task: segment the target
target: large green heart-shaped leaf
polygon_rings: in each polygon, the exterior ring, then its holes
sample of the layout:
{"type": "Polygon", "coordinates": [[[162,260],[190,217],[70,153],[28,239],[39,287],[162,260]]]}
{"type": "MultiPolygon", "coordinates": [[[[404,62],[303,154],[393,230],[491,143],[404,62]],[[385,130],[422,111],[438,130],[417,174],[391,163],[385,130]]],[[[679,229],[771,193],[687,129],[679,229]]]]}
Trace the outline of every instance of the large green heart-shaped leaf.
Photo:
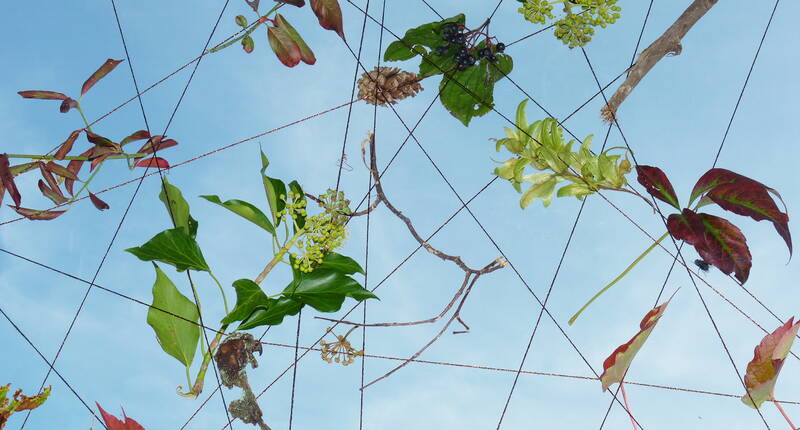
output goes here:
{"type": "Polygon", "coordinates": [[[263,291],[258,284],[248,279],[239,279],[232,284],[235,289],[237,294],[237,301],[234,309],[220,322],[223,324],[230,324],[236,321],[243,321],[250,315],[257,306],[267,306],[270,300],[263,291]]]}
{"type": "Polygon", "coordinates": [[[209,271],[209,267],[204,259],[200,248],[196,241],[189,235],[183,227],[176,227],[176,228],[163,231],[152,238],[142,246],[126,249],[125,251],[129,252],[144,261],[157,261],[175,266],[178,271],[183,271],[188,269],[200,271],[209,271]]]}
{"type": "Polygon", "coordinates": [[[304,305],[293,298],[283,297],[276,299],[268,299],[268,304],[258,306],[239,326],[236,330],[246,330],[265,325],[277,325],[281,323],[286,316],[296,315],[304,305]]]}
{"type": "Polygon", "coordinates": [[[182,294],[168,277],[155,263],[156,280],[153,286],[153,302],[147,316],[147,323],[152,327],[163,350],[186,366],[190,366],[194,357],[200,337],[199,314],[196,304],[182,294]]]}
{"type": "Polygon", "coordinates": [[[331,252],[325,256],[322,263],[320,264],[319,269],[331,269],[348,275],[356,273],[365,273],[363,269],[356,261],[351,258],[334,252],[331,252]]]}

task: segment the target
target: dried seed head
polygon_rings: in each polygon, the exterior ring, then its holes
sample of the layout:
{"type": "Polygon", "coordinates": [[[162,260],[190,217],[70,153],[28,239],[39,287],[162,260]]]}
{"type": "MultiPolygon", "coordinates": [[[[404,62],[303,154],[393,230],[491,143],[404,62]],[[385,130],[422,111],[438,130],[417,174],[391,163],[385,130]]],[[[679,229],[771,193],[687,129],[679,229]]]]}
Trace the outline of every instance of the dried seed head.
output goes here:
{"type": "Polygon", "coordinates": [[[396,104],[398,100],[404,99],[408,97],[413,97],[423,89],[416,74],[403,71],[397,68],[380,66],[369,72],[362,75],[358,82],[359,92],[359,97],[370,104],[382,106],[389,104],[396,104]]]}

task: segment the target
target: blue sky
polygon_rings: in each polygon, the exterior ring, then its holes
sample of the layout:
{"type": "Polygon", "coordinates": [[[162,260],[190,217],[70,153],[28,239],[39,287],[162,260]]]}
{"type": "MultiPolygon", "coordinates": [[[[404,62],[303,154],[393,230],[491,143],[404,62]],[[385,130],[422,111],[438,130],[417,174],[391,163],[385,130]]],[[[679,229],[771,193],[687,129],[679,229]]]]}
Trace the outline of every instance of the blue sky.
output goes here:
{"type": "MultiPolygon", "coordinates": [[[[684,200],[696,179],[711,166],[774,3],[720,2],[683,40],[683,54],[659,62],[619,110],[620,124],[640,163],[661,166],[684,200]]],[[[320,29],[308,7],[284,13],[316,53],[317,64],[285,69],[268,48],[265,31],[256,31],[256,51],[248,56],[235,47],[204,58],[167,133],[182,144],[164,154],[173,164],[349,101],[355,63],[348,49],[334,33],[320,29]]],[[[107,58],[125,58],[110,2],[77,1],[47,5],[19,2],[0,17],[5,41],[0,50],[5,65],[0,82],[0,126],[4,135],[1,152],[44,153],[81,125],[77,113],[59,114],[53,103],[20,99],[17,90],[42,89],[76,94],[85,78],[107,58]]],[[[257,274],[271,255],[268,238],[255,228],[196,197],[205,193],[246,200],[265,208],[259,174],[259,143],[270,158],[273,176],[300,181],[309,192],[321,193],[335,184],[348,110],[344,108],[174,169],[168,179],[183,190],[201,227],[198,236],[205,256],[224,285],[257,274]]],[[[180,428],[202,401],[177,397],[174,387],[185,383],[182,366],[161,350],[145,320],[148,308],[95,289],[91,292],[56,367],[82,398],[119,414],[119,405],[148,429],[180,428]]],[[[601,198],[589,198],[547,307],[597,372],[612,349],[631,338],[661,287],[672,257],[658,249],[588,310],[572,328],[565,323],[575,310],[650,244],[649,239],[601,198]]],[[[780,190],[792,216],[800,201],[794,167],[800,153],[794,143],[800,85],[793,76],[800,62],[793,19],[800,11],[797,2],[780,3],[720,158],[719,166],[742,173],[780,190]]],[[[496,428],[514,373],[413,363],[365,392],[364,428],[496,428]]],[[[630,381],[742,395],[743,390],[685,271],[677,271],[666,285],[669,292],[682,288],[627,375],[630,381]]],[[[540,308],[520,280],[508,267],[480,279],[462,313],[472,332],[445,336],[422,356],[425,360],[517,369],[540,308]]],[[[580,203],[574,199],[558,199],[547,209],[536,203],[522,211],[512,186],[498,180],[469,206],[537,295],[545,295],[580,203]]],[[[112,207],[102,214],[84,201],[54,222],[17,222],[0,226],[0,247],[89,280],[94,275],[136,186],[129,185],[101,195],[112,207]]],[[[200,1],[191,5],[147,0],[117,3],[138,83],[147,87],[200,53],[221,8],[220,2],[200,1]]],[[[51,360],[87,288],[85,284],[0,253],[0,306],[51,360]]],[[[504,118],[493,112],[464,127],[436,103],[414,134],[461,196],[471,196],[492,178],[493,159],[503,159],[488,139],[503,136],[504,118]]],[[[516,64],[510,77],[555,116],[561,119],[597,91],[581,51],[568,50],[547,31],[508,48],[516,64]]],[[[598,382],[523,374],[504,418],[503,428],[598,428],[610,401],[598,382]]],[[[737,399],[627,385],[634,414],[645,429],[706,428],[750,429],[764,426],[757,414],[737,399]]],[[[360,363],[345,367],[326,364],[315,351],[299,362],[293,427],[347,429],[358,428],[360,363]]],[[[462,281],[459,268],[419,252],[376,291],[381,300],[368,303],[369,321],[418,321],[438,313],[462,281]]],[[[170,223],[157,196],[160,182],[153,176],[145,180],[101,269],[96,283],[147,302],[151,300],[153,269],[122,250],[141,244],[170,223]]],[[[385,191],[423,235],[430,234],[461,205],[414,142],[410,140],[384,178],[385,191]]],[[[754,265],[746,287],[783,320],[799,313],[798,266],[770,225],[729,215],[748,237],[754,265]]],[[[603,84],[628,66],[649,2],[622,1],[623,18],[596,36],[586,51],[603,84]]],[[[371,219],[368,287],[383,279],[416,245],[403,224],[383,207],[371,219]]],[[[37,389],[48,367],[4,318],[0,323],[0,381],[31,392],[37,389]]],[[[523,369],[589,377],[590,371],[548,317],[544,317],[523,369]]],[[[699,286],[741,374],[764,333],[703,284],[699,286]]],[[[463,212],[430,242],[435,246],[479,267],[500,256],[470,216],[463,212]]],[[[93,418],[63,382],[52,376],[53,396],[31,418],[25,428],[89,429],[93,418]]],[[[435,324],[408,328],[376,328],[367,330],[367,353],[394,357],[409,357],[442,327],[435,324]]],[[[353,108],[346,149],[353,171],[343,173],[342,189],[356,200],[367,190],[367,173],[359,161],[360,143],[372,127],[372,107],[359,102],[353,108]]],[[[127,64],[123,64],[83,98],[88,117],[94,119],[135,94],[127,64]]],[[[142,96],[150,127],[162,131],[189,76],[189,68],[142,96]]],[[[770,332],[780,324],[728,277],[713,269],[703,278],[770,332]]],[[[386,27],[397,33],[437,18],[420,0],[387,1],[386,27]]],[[[272,386],[259,401],[272,429],[287,428],[292,372],[272,386]]],[[[258,369],[250,372],[250,382],[258,393],[292,362],[294,350],[266,345],[258,369]]],[[[539,29],[516,14],[517,2],[504,0],[491,26],[499,40],[509,42],[539,29]]],[[[407,134],[390,109],[378,110],[378,160],[383,166],[407,134]]],[[[144,126],[138,105],[132,102],[97,125],[97,132],[117,140],[144,126]]],[[[642,41],[642,50],[669,26],[689,2],[655,1],[642,41]]],[[[579,137],[595,134],[597,149],[607,128],[600,120],[598,98],[564,124],[579,137]]],[[[444,17],[465,12],[469,26],[480,25],[496,2],[430,1],[444,17]]],[[[608,197],[655,237],[663,232],[661,221],[645,206],[623,194],[608,197]]],[[[778,398],[800,402],[800,361],[789,356],[775,392],[778,398]]],[[[425,92],[396,106],[407,125],[415,123],[437,92],[434,78],[422,82],[425,92]]],[[[188,425],[189,429],[221,428],[226,422],[221,400],[215,396],[188,425]]],[[[211,279],[197,275],[205,319],[214,322],[225,314],[211,279]]],[[[508,81],[500,81],[495,91],[496,110],[510,117],[524,95],[508,81]]],[[[364,16],[345,0],[342,4],[349,45],[356,49],[364,16]]],[[[232,17],[249,12],[244,2],[231,1],[213,39],[219,41],[237,30],[232,17]]],[[[355,221],[344,252],[364,262],[365,219],[355,221]]],[[[379,26],[367,22],[362,62],[371,68],[377,61],[379,26]]],[[[134,177],[124,167],[108,165],[93,186],[98,190],[134,177]]],[[[329,325],[303,314],[300,344],[311,345],[329,325]]],[[[294,344],[296,318],[269,332],[266,342],[294,344]]],[[[43,207],[32,173],[19,180],[27,206],[43,207]]],[[[390,360],[366,359],[367,379],[378,377],[396,364],[390,360]]],[[[626,414],[615,405],[605,429],[630,428],[626,414]]],[[[283,270],[261,285],[272,294],[281,289],[290,275],[283,270]]],[[[774,407],[765,404],[761,410],[771,428],[787,427],[774,407]]],[[[184,276],[166,271],[186,294],[184,276]]],[[[16,216],[7,206],[0,211],[0,223],[16,216]]],[[[787,405],[786,412],[800,421],[800,406],[787,405]]],[[[622,145],[620,134],[613,130],[608,145],[622,145]]],[[[546,116],[529,103],[530,120],[546,116]]],[[[369,13],[379,16],[379,1],[372,0],[369,13]]],[[[413,71],[418,63],[414,60],[397,65],[413,71]]],[[[22,419],[14,417],[7,428],[18,429],[22,419]]],[[[697,258],[687,246],[686,260],[697,258]]]]}

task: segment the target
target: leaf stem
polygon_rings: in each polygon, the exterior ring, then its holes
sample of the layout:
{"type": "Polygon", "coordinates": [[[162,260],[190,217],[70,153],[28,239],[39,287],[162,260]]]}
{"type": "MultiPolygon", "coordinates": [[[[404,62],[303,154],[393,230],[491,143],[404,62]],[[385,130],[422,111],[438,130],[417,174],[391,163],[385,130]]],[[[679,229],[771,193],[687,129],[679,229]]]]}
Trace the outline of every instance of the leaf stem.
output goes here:
{"type": "Polygon", "coordinates": [[[80,115],[85,125],[87,131],[91,132],[92,131],[89,123],[81,106],[80,100],[76,100],[76,108],[80,115]]]}
{"type": "Polygon", "coordinates": [[[646,256],[670,234],[666,232],[651,245],[639,256],[619,275],[615,279],[605,286],[598,292],[570,318],[568,324],[572,325],[575,321],[589,305],[593,303],[596,299],[625,276],[646,256]]]}
{"type": "Polygon", "coordinates": [[[219,330],[209,346],[209,350],[203,354],[203,361],[196,377],[194,385],[191,385],[191,379],[190,382],[190,391],[186,393],[182,393],[178,390],[178,394],[184,397],[191,398],[196,398],[202,392],[204,384],[204,379],[214,351],[215,351],[221,339],[228,327],[228,324],[224,324],[219,330]]]}
{"type": "MultiPolygon", "coordinates": [[[[37,160],[56,160],[55,155],[46,155],[24,154],[8,154],[8,158],[19,158],[37,160]]],[[[145,153],[137,153],[133,154],[121,154],[108,156],[106,159],[124,159],[141,158],[150,155],[145,153]]],[[[77,156],[65,156],[62,160],[77,161],[91,161],[91,157],[77,156]]]]}
{"type": "MultiPolygon", "coordinates": [[[[197,309],[198,313],[200,313],[201,307],[199,296],[191,277],[188,277],[197,309]]],[[[205,346],[203,342],[200,342],[201,352],[205,355],[207,351],[206,352],[205,346]]]]}
{"type": "Polygon", "coordinates": [[[639,430],[639,428],[636,423],[631,412],[631,409],[629,405],[626,393],[624,386],[624,381],[620,381],[620,389],[622,394],[625,407],[626,411],[627,412],[633,427],[633,430],[639,430]]]}
{"type": "Polygon", "coordinates": [[[260,284],[266,277],[271,270],[281,261],[283,257],[291,248],[298,239],[305,233],[305,229],[299,229],[284,245],[278,252],[274,257],[265,267],[255,280],[255,284],[260,284]]]}
{"type": "Polygon", "coordinates": [[[779,402],[777,402],[773,397],[770,399],[780,412],[782,414],[784,418],[790,426],[792,430],[797,430],[798,428],[799,427],[795,426],[791,420],[788,415],[782,407],[779,402]]]}
{"type": "Polygon", "coordinates": [[[256,24],[255,24],[241,35],[227,42],[214,47],[206,51],[203,55],[214,53],[222,50],[232,45],[248,36],[258,27],[269,19],[268,16],[272,13],[278,10],[284,3],[278,3],[264,15],[259,18],[256,24]]]}
{"type": "Polygon", "coordinates": [[[215,282],[219,288],[220,291],[223,299],[225,310],[226,315],[230,313],[226,296],[223,288],[220,282],[209,268],[208,272],[211,277],[215,282]]]}

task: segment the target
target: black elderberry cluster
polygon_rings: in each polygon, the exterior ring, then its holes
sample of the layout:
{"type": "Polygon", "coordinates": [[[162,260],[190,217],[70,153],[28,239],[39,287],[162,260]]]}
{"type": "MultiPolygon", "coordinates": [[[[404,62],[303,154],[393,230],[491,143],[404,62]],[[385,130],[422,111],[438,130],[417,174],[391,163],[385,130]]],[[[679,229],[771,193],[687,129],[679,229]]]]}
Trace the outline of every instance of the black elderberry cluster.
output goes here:
{"type": "Polygon", "coordinates": [[[451,47],[456,47],[454,58],[457,70],[463,71],[477,63],[480,59],[484,58],[493,63],[497,61],[496,54],[501,53],[505,50],[505,44],[501,43],[493,44],[487,39],[489,45],[478,49],[467,46],[469,30],[465,27],[455,23],[449,23],[442,27],[442,36],[446,43],[438,47],[434,51],[435,54],[441,56],[445,55],[450,51],[451,47]]]}

